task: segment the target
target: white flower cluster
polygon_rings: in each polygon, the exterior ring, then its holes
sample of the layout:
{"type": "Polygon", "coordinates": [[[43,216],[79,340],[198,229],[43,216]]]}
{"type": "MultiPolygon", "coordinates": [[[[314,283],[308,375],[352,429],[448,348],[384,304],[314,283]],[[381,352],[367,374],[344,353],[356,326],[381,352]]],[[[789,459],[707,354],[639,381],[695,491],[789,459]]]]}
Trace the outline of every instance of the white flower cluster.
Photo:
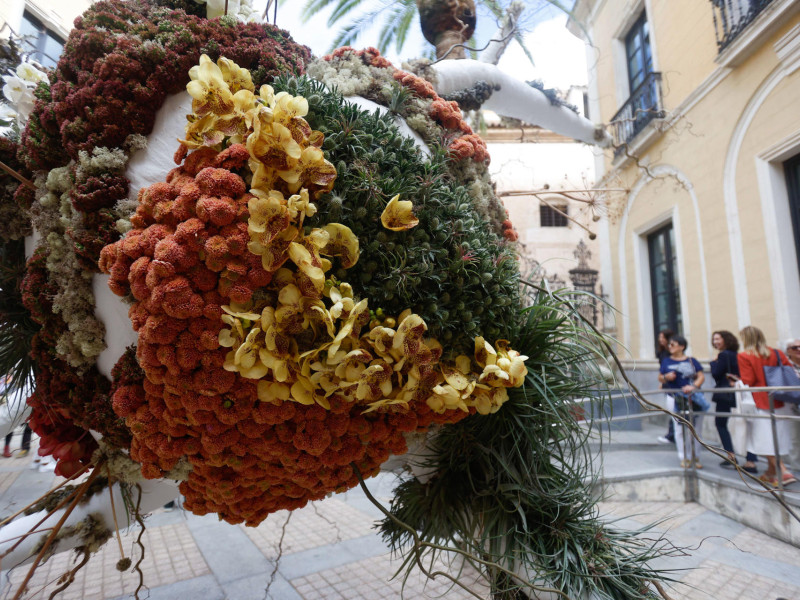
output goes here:
{"type": "Polygon", "coordinates": [[[3,95],[11,106],[14,112],[7,113],[9,117],[16,117],[18,126],[22,129],[27,121],[28,117],[33,109],[35,99],[33,93],[34,88],[41,82],[48,82],[47,74],[28,62],[22,62],[17,67],[14,74],[3,76],[3,95]]]}
{"type": "MultiPolygon", "coordinates": [[[[233,16],[241,22],[260,22],[262,19],[258,11],[253,8],[252,4],[252,0],[228,0],[228,5],[227,14],[233,16]]],[[[207,10],[206,15],[208,19],[219,17],[225,15],[225,6],[226,0],[194,0],[200,4],[207,4],[207,10]]]]}

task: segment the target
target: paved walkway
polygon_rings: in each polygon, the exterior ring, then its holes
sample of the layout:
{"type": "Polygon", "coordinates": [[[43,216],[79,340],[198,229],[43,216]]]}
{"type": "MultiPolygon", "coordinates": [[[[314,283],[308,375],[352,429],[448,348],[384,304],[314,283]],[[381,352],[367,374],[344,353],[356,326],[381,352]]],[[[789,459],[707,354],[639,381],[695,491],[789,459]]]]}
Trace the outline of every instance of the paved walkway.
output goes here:
{"type": "MultiPolygon", "coordinates": [[[[146,550],[141,566],[147,588],[139,596],[153,600],[201,599],[206,600],[305,600],[344,599],[348,600],[445,598],[455,600],[473,597],[445,581],[427,581],[417,576],[405,582],[391,578],[398,566],[372,527],[380,514],[360,490],[352,490],[291,513],[276,513],[255,529],[229,525],[211,516],[197,517],[179,509],[169,512],[159,510],[148,518],[143,540],[146,550]]],[[[622,527],[635,528],[662,519],[669,519],[659,527],[675,545],[687,548],[686,555],[662,561],[658,566],[680,569],[674,576],[680,581],[670,592],[673,598],[699,600],[800,600],[800,549],[775,540],[695,504],[679,502],[640,503],[618,502],[612,498],[601,504],[601,510],[622,527]]],[[[74,583],[57,597],[62,600],[105,600],[131,598],[139,583],[136,572],[120,573],[114,568],[120,557],[117,543],[113,539],[79,571],[74,583]]],[[[57,482],[53,474],[29,469],[31,456],[20,459],[0,459],[0,515],[11,514],[57,482]]],[[[51,558],[36,574],[29,587],[32,598],[48,598],[60,576],[73,566],[73,553],[62,553],[51,558]]],[[[2,573],[0,599],[12,598],[27,569],[23,567],[2,573]]],[[[387,504],[395,481],[392,474],[383,474],[369,481],[369,488],[377,498],[387,504]]],[[[136,527],[122,536],[125,553],[136,561],[140,557],[135,541],[140,532],[136,527]]],[[[485,599],[488,595],[470,570],[460,578],[485,599]]],[[[647,451],[632,449],[614,454],[626,461],[647,451]]],[[[629,436],[634,446],[654,439],[646,433],[629,436]]],[[[669,455],[658,451],[659,461],[669,455]]]]}

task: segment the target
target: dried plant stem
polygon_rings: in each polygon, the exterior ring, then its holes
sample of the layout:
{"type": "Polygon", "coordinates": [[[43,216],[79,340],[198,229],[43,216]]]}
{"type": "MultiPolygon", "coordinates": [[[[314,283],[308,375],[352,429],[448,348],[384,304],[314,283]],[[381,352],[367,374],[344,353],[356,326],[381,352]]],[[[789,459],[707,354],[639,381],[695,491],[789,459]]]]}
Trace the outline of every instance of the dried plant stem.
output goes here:
{"type": "Polygon", "coordinates": [[[85,494],[91,484],[99,474],[99,464],[73,496],[72,501],[46,540],[17,591],[12,600],[20,600],[26,589],[28,584],[34,573],[47,551],[56,539],[59,532],[68,518],[85,494]]]}
{"type": "Polygon", "coordinates": [[[29,188],[35,190],[36,188],[33,183],[18,172],[7,165],[0,160],[0,170],[1,170],[12,176],[19,181],[24,185],[29,188]]]}
{"type": "MultiPolygon", "coordinates": [[[[506,191],[498,194],[499,197],[512,196],[537,195],[548,194],[583,193],[610,192],[628,192],[631,190],[627,188],[590,188],[588,189],[570,189],[564,190],[560,189],[556,190],[547,189],[531,190],[516,190],[506,191]]],[[[592,200],[581,199],[575,198],[580,201],[589,203],[592,200]]]]}
{"type": "Polygon", "coordinates": [[[72,584],[78,571],[86,565],[91,557],[91,552],[84,547],[82,551],[83,555],[81,561],[72,569],[61,577],[66,577],[66,581],[51,593],[48,600],[54,600],[57,594],[63,591],[72,584]]]}
{"type": "Polygon", "coordinates": [[[111,475],[110,471],[107,465],[107,471],[109,479],[109,483],[108,487],[109,491],[111,507],[115,528],[116,538],[117,539],[120,553],[122,559],[124,559],[125,555],[122,543],[116,514],[114,498],[112,486],[111,481],[111,475]]]}
{"type": "MultiPolygon", "coordinates": [[[[76,489],[62,500],[29,530],[28,534],[22,535],[17,543],[15,544],[0,556],[0,563],[3,558],[16,549],[28,535],[38,532],[37,528],[48,519],[56,512],[66,505],[69,501],[73,499],[80,490],[81,489],[76,489]]],[[[41,530],[46,531],[47,529],[41,530]]]]}
{"type": "Polygon", "coordinates": [[[5,525],[30,508],[34,506],[50,494],[62,488],[70,482],[84,474],[89,467],[83,467],[85,468],[64,481],[54,488],[50,490],[40,497],[18,511],[14,514],[8,517],[1,522],[0,523],[0,527],[5,525]]]}
{"type": "Polygon", "coordinates": [[[140,600],[139,593],[144,586],[144,579],[143,572],[141,569],[141,563],[143,562],[145,554],[145,547],[142,540],[145,530],[145,524],[140,513],[140,507],[143,493],[141,485],[137,483],[136,486],[138,493],[137,503],[134,512],[134,518],[140,526],[140,533],[136,540],[136,544],[140,547],[141,554],[137,562],[134,567],[134,570],[138,573],[139,581],[136,589],[134,592],[134,596],[136,600],[140,600]]]}
{"type": "Polygon", "coordinates": [[[654,586],[660,595],[666,600],[673,600],[671,596],[669,596],[663,586],[656,580],[651,580],[651,582],[654,586]]]}
{"type": "MultiPolygon", "coordinates": [[[[576,225],[585,230],[589,235],[590,239],[596,239],[596,234],[587,227],[581,223],[546,200],[542,198],[539,198],[540,202],[541,202],[556,212],[560,214],[572,222],[576,225]]],[[[532,194],[537,196],[540,194],[532,194]]]]}

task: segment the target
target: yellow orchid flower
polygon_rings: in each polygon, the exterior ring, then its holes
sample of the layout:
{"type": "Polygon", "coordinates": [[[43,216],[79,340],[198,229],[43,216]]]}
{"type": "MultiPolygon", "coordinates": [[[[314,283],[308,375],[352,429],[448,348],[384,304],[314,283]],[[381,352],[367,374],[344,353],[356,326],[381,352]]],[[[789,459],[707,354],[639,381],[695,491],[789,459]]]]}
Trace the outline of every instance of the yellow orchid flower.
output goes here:
{"type": "Polygon", "coordinates": [[[241,90],[244,90],[253,93],[255,88],[253,84],[251,75],[248,69],[242,68],[232,61],[224,57],[220,57],[217,61],[217,66],[219,67],[222,77],[229,87],[231,91],[235,94],[241,90]]]}
{"type": "Polygon", "coordinates": [[[326,287],[324,293],[333,303],[329,310],[330,315],[335,319],[340,318],[343,313],[348,313],[354,308],[353,289],[348,283],[343,283],[338,286],[332,285],[326,287]]]}
{"type": "Polygon", "coordinates": [[[302,150],[299,144],[293,139],[289,130],[278,122],[264,123],[262,119],[254,119],[253,124],[253,132],[247,137],[246,146],[252,158],[261,163],[266,167],[279,171],[285,171],[295,167],[302,154],[302,150]]]}
{"type": "Polygon", "coordinates": [[[479,414],[485,415],[492,414],[498,411],[502,405],[508,400],[508,394],[506,388],[489,388],[483,389],[482,385],[480,388],[475,390],[475,393],[472,399],[472,403],[479,414]]]}
{"type": "Polygon", "coordinates": [[[413,203],[410,201],[399,201],[399,193],[389,201],[381,215],[381,222],[384,228],[394,231],[400,231],[410,229],[419,224],[419,219],[414,216],[413,211],[413,203]]]}
{"type": "Polygon", "coordinates": [[[253,244],[258,244],[249,250],[256,254],[262,254],[261,248],[267,247],[278,235],[290,226],[290,214],[284,200],[283,194],[275,189],[266,193],[258,189],[251,189],[253,196],[248,201],[248,208],[250,215],[248,222],[248,230],[253,244]]]}
{"type": "Polygon", "coordinates": [[[492,387],[517,387],[523,384],[527,370],[523,362],[528,358],[509,348],[509,342],[505,340],[498,340],[499,353],[481,336],[475,338],[475,359],[483,369],[478,381],[492,387]]]}
{"type": "Polygon", "coordinates": [[[279,404],[284,401],[289,400],[291,396],[291,386],[279,382],[267,381],[261,380],[257,385],[257,391],[258,399],[263,402],[269,402],[273,404],[279,404]]]}
{"type": "Polygon", "coordinates": [[[309,201],[308,190],[304,188],[297,194],[292,195],[287,201],[287,209],[291,219],[296,220],[299,216],[298,226],[302,226],[303,221],[305,217],[311,217],[315,215],[317,211],[316,206],[309,201]]]}
{"type": "Polygon", "coordinates": [[[359,378],[356,391],[356,397],[358,401],[372,402],[384,397],[388,397],[391,393],[393,388],[391,380],[392,369],[389,365],[382,361],[376,361],[378,364],[373,364],[363,370],[359,378]]]}
{"type": "Polygon", "coordinates": [[[186,86],[187,91],[193,99],[192,106],[192,111],[200,117],[210,113],[220,116],[230,113],[234,108],[233,95],[224,79],[220,68],[205,54],[200,57],[200,64],[190,70],[191,81],[186,86]]]}
{"type": "Polygon", "coordinates": [[[204,146],[213,147],[221,143],[225,139],[225,134],[217,129],[217,117],[213,114],[208,114],[199,118],[192,114],[187,117],[189,122],[185,128],[186,134],[186,140],[177,140],[189,149],[196,149],[204,146]]]}
{"type": "Polygon", "coordinates": [[[322,151],[318,147],[310,146],[302,150],[295,164],[292,164],[290,168],[283,169],[276,167],[281,178],[286,181],[291,192],[295,192],[302,187],[316,186],[320,190],[316,193],[323,193],[331,190],[337,175],[336,170],[332,163],[326,160],[322,151]]]}
{"type": "Polygon", "coordinates": [[[291,119],[299,117],[305,117],[308,113],[309,107],[308,102],[303,96],[292,96],[287,92],[283,91],[273,96],[272,106],[276,120],[286,125],[291,119]]]}
{"type": "Polygon", "coordinates": [[[321,252],[326,255],[338,257],[342,268],[347,269],[352,267],[357,263],[359,256],[359,240],[348,226],[338,223],[330,223],[321,228],[329,234],[329,240],[321,252]]]}
{"type": "Polygon", "coordinates": [[[324,288],[325,278],[325,274],[321,267],[314,264],[315,262],[319,265],[319,259],[312,254],[307,247],[302,244],[293,241],[289,246],[288,252],[291,259],[297,266],[300,270],[311,282],[316,290],[321,293],[324,288]]]}

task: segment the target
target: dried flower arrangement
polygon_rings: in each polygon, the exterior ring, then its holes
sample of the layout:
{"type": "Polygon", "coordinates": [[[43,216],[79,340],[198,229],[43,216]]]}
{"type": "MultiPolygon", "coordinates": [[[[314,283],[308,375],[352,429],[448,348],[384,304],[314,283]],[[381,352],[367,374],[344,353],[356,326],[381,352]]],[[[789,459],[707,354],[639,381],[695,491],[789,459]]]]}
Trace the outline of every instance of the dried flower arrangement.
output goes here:
{"type": "MultiPolygon", "coordinates": [[[[654,597],[645,582],[659,576],[644,563],[661,550],[638,551],[634,536],[605,537],[583,481],[586,465],[579,457],[585,434],[574,422],[569,400],[596,388],[602,343],[564,298],[542,291],[531,308],[522,305],[513,227],[490,185],[486,144],[465,123],[457,104],[440,98],[429,81],[394,67],[376,51],[345,48],[312,63],[309,51],[272,26],[221,17],[207,20],[192,1],[97,2],[77,21],[58,67],[31,92],[36,99],[18,143],[0,138],[0,159],[19,176],[1,175],[2,257],[12,285],[3,284],[0,350],[15,344],[26,352],[0,356],[7,370],[34,374],[30,423],[66,478],[92,470],[92,478],[65,498],[72,499],[116,483],[123,491],[143,480],[180,479],[186,508],[198,514],[215,513],[228,522],[256,525],[276,510],[293,509],[362,483],[393,455],[405,454],[412,434],[431,434],[421,467],[437,476],[408,479],[401,485],[381,530],[398,551],[416,535],[413,553],[436,552],[440,541],[466,550],[502,598],[543,581],[569,591],[575,577],[553,562],[556,528],[578,527],[585,536],[575,541],[599,556],[629,556],[628,567],[611,577],[579,570],[593,588],[633,597],[654,597]],[[169,100],[187,92],[192,101],[183,138],[175,142],[175,167],[138,189],[130,189],[130,163],[148,152],[160,110],[169,100]],[[96,307],[99,281],[126,303],[137,344],[119,355],[110,374],[98,366],[116,324],[102,321],[96,307]],[[385,108],[365,111],[353,94],[385,108]],[[37,246],[25,264],[23,236],[37,246]]],[[[79,548],[94,549],[103,539],[103,521],[94,518],[73,532],[92,530],[79,548]]],[[[74,534],[56,527],[50,538],[74,534]]]]}

